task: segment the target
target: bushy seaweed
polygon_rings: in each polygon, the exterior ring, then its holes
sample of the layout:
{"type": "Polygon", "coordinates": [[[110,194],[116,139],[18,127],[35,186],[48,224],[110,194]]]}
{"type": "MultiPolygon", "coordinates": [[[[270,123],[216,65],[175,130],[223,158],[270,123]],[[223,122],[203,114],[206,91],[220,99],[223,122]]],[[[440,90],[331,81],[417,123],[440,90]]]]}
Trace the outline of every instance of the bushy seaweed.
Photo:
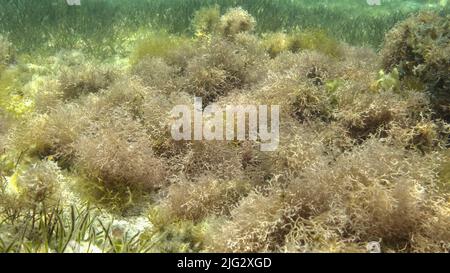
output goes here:
{"type": "Polygon", "coordinates": [[[382,63],[384,68],[388,71],[394,71],[397,69],[402,79],[407,82],[416,80],[422,83],[430,94],[438,116],[450,120],[449,101],[450,80],[448,68],[450,67],[450,56],[449,52],[450,44],[450,38],[449,36],[450,28],[448,23],[449,19],[448,15],[426,12],[410,18],[399,24],[386,35],[384,47],[382,53],[382,63]]]}
{"type": "Polygon", "coordinates": [[[221,13],[219,5],[214,5],[214,6],[202,8],[195,12],[192,24],[195,31],[195,35],[200,38],[205,37],[214,33],[218,30],[220,19],[221,13]]]}
{"type": "Polygon", "coordinates": [[[424,249],[443,250],[448,246],[439,244],[441,240],[447,241],[449,234],[441,228],[446,221],[442,208],[438,205],[440,198],[436,193],[435,185],[435,177],[432,170],[436,167],[436,163],[413,153],[405,153],[400,149],[388,147],[376,141],[371,141],[359,149],[351,153],[342,155],[340,159],[324,170],[325,162],[313,164],[304,170],[303,175],[291,181],[286,188],[273,188],[269,195],[255,192],[246,197],[232,213],[232,218],[219,227],[219,231],[214,231],[210,247],[215,251],[249,252],[270,251],[299,251],[303,252],[332,251],[364,251],[365,243],[372,241],[381,241],[384,250],[392,249],[398,251],[406,246],[407,251],[423,251],[424,249]],[[421,239],[413,242],[411,236],[421,239]],[[373,161],[373,156],[381,159],[373,161]],[[402,163],[398,164],[400,158],[402,163]]]}
{"type": "Polygon", "coordinates": [[[85,134],[80,137],[75,144],[76,150],[76,164],[78,169],[85,174],[87,178],[103,185],[107,188],[126,189],[127,187],[139,190],[150,190],[159,188],[165,183],[164,170],[164,163],[153,155],[150,144],[145,133],[140,124],[130,118],[127,113],[115,108],[114,112],[104,121],[90,125],[85,134]]]}
{"type": "Polygon", "coordinates": [[[241,8],[232,8],[227,11],[220,19],[219,26],[219,30],[222,35],[226,37],[231,38],[240,33],[246,32],[250,32],[254,29],[256,24],[256,20],[246,11],[241,8]]]}

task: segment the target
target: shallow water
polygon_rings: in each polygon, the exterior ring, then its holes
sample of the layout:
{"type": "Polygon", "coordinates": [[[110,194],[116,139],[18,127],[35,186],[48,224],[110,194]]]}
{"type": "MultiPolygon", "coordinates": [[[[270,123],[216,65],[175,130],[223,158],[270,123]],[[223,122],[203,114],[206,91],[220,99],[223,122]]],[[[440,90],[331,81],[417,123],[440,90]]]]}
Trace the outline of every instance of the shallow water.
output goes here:
{"type": "Polygon", "coordinates": [[[202,6],[208,6],[218,3],[224,10],[233,6],[241,6],[250,12],[259,21],[256,29],[259,33],[272,31],[287,30],[294,28],[319,28],[324,29],[337,38],[355,44],[363,44],[379,47],[386,31],[409,14],[420,10],[441,8],[440,1],[364,0],[327,1],[297,0],[264,1],[226,0],[213,1],[207,0],[198,1],[170,0],[138,0],[134,1],[100,0],[80,1],[80,5],[70,5],[65,0],[44,0],[39,2],[23,0],[15,1],[2,0],[2,8],[0,12],[0,32],[7,33],[11,41],[23,52],[54,52],[64,49],[83,49],[98,54],[109,56],[123,53],[123,42],[140,29],[152,28],[165,29],[173,33],[192,33],[191,22],[194,12],[202,6]]]}
{"type": "Polygon", "coordinates": [[[355,0],[214,0],[0,0],[0,252],[431,252],[450,252],[450,151],[450,47],[449,10],[447,1],[355,0]]]}

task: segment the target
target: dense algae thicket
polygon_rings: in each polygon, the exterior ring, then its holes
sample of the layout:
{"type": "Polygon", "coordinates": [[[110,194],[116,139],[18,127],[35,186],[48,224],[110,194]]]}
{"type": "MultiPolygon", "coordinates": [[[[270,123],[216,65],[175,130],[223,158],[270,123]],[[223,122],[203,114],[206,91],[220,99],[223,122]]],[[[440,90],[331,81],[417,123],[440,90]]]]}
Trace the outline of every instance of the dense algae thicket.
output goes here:
{"type": "Polygon", "coordinates": [[[97,59],[78,50],[63,50],[54,55],[43,54],[35,58],[19,53],[5,35],[0,38],[0,252],[366,252],[368,242],[379,241],[383,252],[446,252],[450,250],[449,110],[450,40],[449,17],[443,13],[423,12],[397,24],[387,35],[380,53],[368,47],[349,45],[316,28],[260,33],[259,23],[251,13],[241,7],[224,9],[212,4],[193,13],[191,25],[193,35],[178,35],[160,30],[140,30],[135,33],[130,47],[131,51],[125,58],[97,59]],[[214,102],[220,105],[280,105],[280,146],[275,152],[261,152],[258,143],[250,141],[174,141],[170,133],[169,112],[176,104],[192,105],[194,95],[202,97],[205,104],[214,102]]]}

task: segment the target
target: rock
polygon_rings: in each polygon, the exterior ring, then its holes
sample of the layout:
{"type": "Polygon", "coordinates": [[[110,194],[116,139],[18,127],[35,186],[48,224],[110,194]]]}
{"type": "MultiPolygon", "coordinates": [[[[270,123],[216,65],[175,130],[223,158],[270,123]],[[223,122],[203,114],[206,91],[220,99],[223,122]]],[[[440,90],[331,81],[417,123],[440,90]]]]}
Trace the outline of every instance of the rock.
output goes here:
{"type": "Polygon", "coordinates": [[[381,246],[379,242],[369,242],[366,247],[368,253],[381,253],[381,246]]]}

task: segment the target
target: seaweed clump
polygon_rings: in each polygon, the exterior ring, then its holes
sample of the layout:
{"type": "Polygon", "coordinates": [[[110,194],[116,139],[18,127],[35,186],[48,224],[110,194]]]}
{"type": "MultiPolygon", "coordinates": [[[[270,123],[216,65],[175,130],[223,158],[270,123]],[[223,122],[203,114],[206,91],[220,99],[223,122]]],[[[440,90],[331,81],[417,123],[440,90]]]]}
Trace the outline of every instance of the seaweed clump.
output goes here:
{"type": "Polygon", "coordinates": [[[231,209],[250,189],[249,184],[243,181],[221,181],[205,176],[194,182],[184,181],[171,185],[168,190],[168,195],[164,202],[162,207],[168,211],[172,217],[183,220],[200,221],[206,217],[212,215],[229,215],[231,209]]]}
{"type": "Polygon", "coordinates": [[[63,99],[72,99],[77,98],[81,95],[89,93],[94,93],[106,88],[117,78],[117,72],[113,69],[109,67],[96,64],[86,64],[88,65],[75,66],[62,69],[59,78],[60,88],[63,99]]]}
{"type": "Polygon", "coordinates": [[[195,31],[195,35],[200,38],[215,33],[218,29],[221,14],[220,11],[220,7],[217,5],[213,5],[215,6],[201,8],[201,9],[195,12],[192,25],[195,31]]]}
{"type": "Polygon", "coordinates": [[[310,29],[312,30],[308,30],[292,34],[288,41],[289,47],[288,45],[289,50],[295,53],[301,50],[315,50],[329,56],[336,57],[341,57],[343,54],[342,49],[340,43],[329,35],[323,30],[314,30],[310,29]]]}
{"type": "Polygon", "coordinates": [[[55,162],[49,161],[42,161],[28,166],[20,166],[14,173],[14,174],[5,181],[0,182],[4,182],[0,191],[0,214],[5,214],[13,219],[31,212],[38,213],[54,207],[60,202],[62,189],[61,184],[64,178],[59,168],[55,162]]]}
{"type": "Polygon", "coordinates": [[[127,113],[118,109],[112,109],[112,118],[99,123],[93,123],[79,139],[75,142],[76,150],[76,165],[81,172],[90,180],[98,183],[108,189],[122,190],[129,188],[136,190],[152,190],[160,187],[164,184],[164,180],[165,171],[163,162],[154,156],[147,136],[139,123],[131,119],[127,113]]]}
{"type": "Polygon", "coordinates": [[[450,29],[449,21],[450,16],[430,12],[424,12],[412,17],[399,24],[386,35],[384,48],[381,53],[383,67],[386,71],[391,72],[398,68],[401,78],[405,83],[415,81],[419,81],[431,95],[432,102],[434,106],[437,116],[449,121],[450,117],[450,29]]]}
{"type": "Polygon", "coordinates": [[[265,48],[270,57],[274,58],[284,51],[289,51],[293,53],[296,53],[307,50],[312,51],[316,51],[328,56],[338,58],[343,56],[343,50],[342,45],[325,31],[320,29],[309,29],[307,30],[297,30],[292,33],[287,34],[282,32],[272,33],[266,36],[263,42],[265,48]]]}
{"type": "Polygon", "coordinates": [[[306,168],[299,177],[293,177],[285,187],[274,186],[267,192],[255,191],[246,196],[231,213],[231,217],[219,226],[212,229],[212,240],[207,242],[207,248],[212,251],[243,252],[291,251],[302,252],[360,252],[368,241],[381,241],[384,251],[448,251],[448,242],[450,234],[448,230],[449,221],[446,212],[449,206],[439,202],[445,202],[436,190],[436,178],[433,170],[438,165],[438,161],[383,144],[376,140],[371,140],[351,153],[343,154],[338,161],[330,163],[320,160],[306,168]]]}
{"type": "Polygon", "coordinates": [[[246,11],[239,7],[237,8],[232,8],[220,18],[219,29],[223,36],[232,38],[233,37],[240,33],[253,31],[256,25],[256,21],[253,16],[252,16],[246,11]]]}

